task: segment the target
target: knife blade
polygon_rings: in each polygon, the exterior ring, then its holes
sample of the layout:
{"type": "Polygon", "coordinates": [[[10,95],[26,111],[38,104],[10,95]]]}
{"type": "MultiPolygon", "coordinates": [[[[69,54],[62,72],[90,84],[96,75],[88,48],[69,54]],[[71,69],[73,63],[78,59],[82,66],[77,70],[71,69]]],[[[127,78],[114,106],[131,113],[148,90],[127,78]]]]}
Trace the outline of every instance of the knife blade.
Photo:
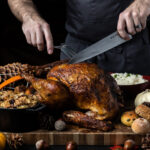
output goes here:
{"type": "MultiPolygon", "coordinates": [[[[69,64],[79,63],[89,59],[93,57],[101,54],[107,51],[124,43],[130,40],[125,40],[123,39],[119,36],[117,31],[113,33],[101,40],[95,43],[81,51],[77,53],[69,60],[69,64]]],[[[132,38],[132,37],[133,36],[129,35],[131,41],[132,38]]]]}

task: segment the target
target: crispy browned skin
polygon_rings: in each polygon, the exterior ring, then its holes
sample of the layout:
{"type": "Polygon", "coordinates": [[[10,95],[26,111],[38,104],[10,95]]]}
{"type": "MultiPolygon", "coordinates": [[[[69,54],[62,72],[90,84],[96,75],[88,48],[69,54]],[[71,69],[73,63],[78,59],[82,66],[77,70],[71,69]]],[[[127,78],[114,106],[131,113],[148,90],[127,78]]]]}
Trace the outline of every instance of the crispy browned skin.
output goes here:
{"type": "Polygon", "coordinates": [[[103,121],[96,119],[93,117],[88,116],[85,114],[81,112],[77,111],[67,111],[63,113],[63,118],[65,122],[81,126],[81,127],[85,127],[86,128],[99,130],[104,131],[108,131],[112,129],[113,127],[111,122],[109,121],[103,121]]]}
{"type": "Polygon", "coordinates": [[[57,62],[50,64],[42,66],[37,66],[33,67],[32,73],[33,71],[36,75],[40,75],[49,71],[47,76],[47,80],[45,79],[38,79],[30,75],[24,75],[26,80],[32,83],[33,87],[38,91],[43,99],[42,103],[46,103],[49,107],[54,109],[57,108],[61,108],[66,107],[65,102],[69,99],[73,101],[69,101],[67,102],[75,104],[78,108],[90,110],[97,113],[97,119],[101,120],[113,118],[116,114],[118,110],[119,106],[118,105],[118,101],[121,96],[121,92],[114,79],[110,75],[106,73],[95,64],[84,63],[76,64],[69,64],[62,62],[57,62]]]}
{"type": "Polygon", "coordinates": [[[117,100],[121,94],[120,90],[113,78],[108,74],[104,73],[104,71],[98,68],[97,64],[81,63],[79,64],[64,64],[53,67],[48,74],[47,77],[49,80],[53,80],[61,82],[69,88],[70,92],[74,97],[74,101],[77,107],[78,107],[82,109],[88,109],[98,113],[100,115],[99,119],[101,120],[108,119],[114,117],[118,110],[118,104],[117,100]]]}
{"type": "Polygon", "coordinates": [[[70,95],[69,91],[67,87],[61,83],[53,80],[39,79],[29,75],[24,74],[23,77],[28,81],[32,83],[33,88],[35,88],[38,93],[39,93],[42,98],[43,99],[40,99],[41,102],[49,106],[50,109],[53,110],[57,108],[58,109],[63,107],[61,106],[63,106],[69,101],[67,101],[70,96],[70,95]]]}

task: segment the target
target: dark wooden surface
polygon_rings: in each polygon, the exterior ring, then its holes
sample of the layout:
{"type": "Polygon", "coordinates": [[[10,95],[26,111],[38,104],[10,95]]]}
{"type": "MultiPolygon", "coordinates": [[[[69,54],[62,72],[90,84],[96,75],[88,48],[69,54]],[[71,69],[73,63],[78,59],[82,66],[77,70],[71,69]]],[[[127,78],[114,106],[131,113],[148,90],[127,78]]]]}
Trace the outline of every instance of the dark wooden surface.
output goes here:
{"type": "MultiPolygon", "coordinates": [[[[111,147],[109,146],[91,146],[81,145],[83,146],[78,146],[78,150],[111,150],[109,148],[111,147]]],[[[18,150],[36,150],[35,146],[33,145],[28,145],[21,147],[22,148],[18,150]]],[[[65,145],[60,146],[56,145],[55,146],[51,146],[50,149],[51,150],[66,150],[65,147],[65,145]]],[[[7,148],[6,150],[11,150],[7,148]]]]}
{"type": "MultiPolygon", "coordinates": [[[[87,129],[81,128],[79,128],[75,126],[69,126],[67,131],[60,131],[62,132],[54,131],[46,131],[41,130],[30,132],[24,133],[20,133],[18,134],[22,135],[24,140],[26,144],[31,145],[33,145],[36,141],[40,139],[44,139],[46,141],[51,145],[65,145],[68,141],[72,140],[76,142],[79,145],[119,145],[123,144],[125,140],[130,139],[131,139],[135,140],[137,144],[140,144],[141,142],[141,138],[142,136],[134,134],[131,130],[131,128],[120,124],[116,125],[115,124],[115,128],[113,131],[109,132],[92,131],[87,129]]],[[[4,133],[9,135],[11,133],[4,133]]]]}

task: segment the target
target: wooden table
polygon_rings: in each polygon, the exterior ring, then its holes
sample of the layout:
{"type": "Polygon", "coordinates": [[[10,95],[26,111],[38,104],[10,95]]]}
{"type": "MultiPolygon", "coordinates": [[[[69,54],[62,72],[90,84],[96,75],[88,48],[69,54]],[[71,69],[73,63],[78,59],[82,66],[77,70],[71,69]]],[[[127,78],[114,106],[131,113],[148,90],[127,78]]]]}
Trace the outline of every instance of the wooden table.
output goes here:
{"type": "MultiPolygon", "coordinates": [[[[130,127],[127,127],[123,125],[119,124],[120,125],[115,125],[115,129],[113,131],[109,132],[92,131],[87,129],[81,128],[79,128],[75,126],[69,126],[67,130],[68,131],[60,131],[62,132],[54,131],[50,131],[40,130],[31,132],[21,133],[18,134],[22,135],[25,142],[25,143],[30,145],[35,144],[36,141],[40,139],[44,139],[45,140],[51,145],[65,145],[68,141],[72,140],[76,142],[79,145],[118,145],[123,144],[125,140],[130,139],[134,139],[139,146],[141,142],[141,135],[137,135],[133,133],[130,127]]],[[[4,133],[8,135],[12,133],[4,133]]]]}

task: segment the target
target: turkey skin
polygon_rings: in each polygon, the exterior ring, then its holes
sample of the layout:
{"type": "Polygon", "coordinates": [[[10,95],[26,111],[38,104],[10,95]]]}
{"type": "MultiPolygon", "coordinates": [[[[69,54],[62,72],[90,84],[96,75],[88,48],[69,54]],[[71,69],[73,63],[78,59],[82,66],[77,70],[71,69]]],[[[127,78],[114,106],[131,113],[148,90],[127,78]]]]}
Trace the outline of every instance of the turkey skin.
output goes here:
{"type": "Polygon", "coordinates": [[[88,63],[72,64],[68,64],[64,63],[66,64],[61,64],[53,67],[48,73],[46,78],[50,81],[54,81],[59,82],[66,86],[68,89],[74,103],[78,108],[83,109],[90,110],[95,112],[98,114],[97,119],[101,120],[113,118],[116,114],[118,111],[119,107],[119,103],[121,99],[121,92],[115,80],[107,73],[106,73],[95,64],[88,63]]]}

